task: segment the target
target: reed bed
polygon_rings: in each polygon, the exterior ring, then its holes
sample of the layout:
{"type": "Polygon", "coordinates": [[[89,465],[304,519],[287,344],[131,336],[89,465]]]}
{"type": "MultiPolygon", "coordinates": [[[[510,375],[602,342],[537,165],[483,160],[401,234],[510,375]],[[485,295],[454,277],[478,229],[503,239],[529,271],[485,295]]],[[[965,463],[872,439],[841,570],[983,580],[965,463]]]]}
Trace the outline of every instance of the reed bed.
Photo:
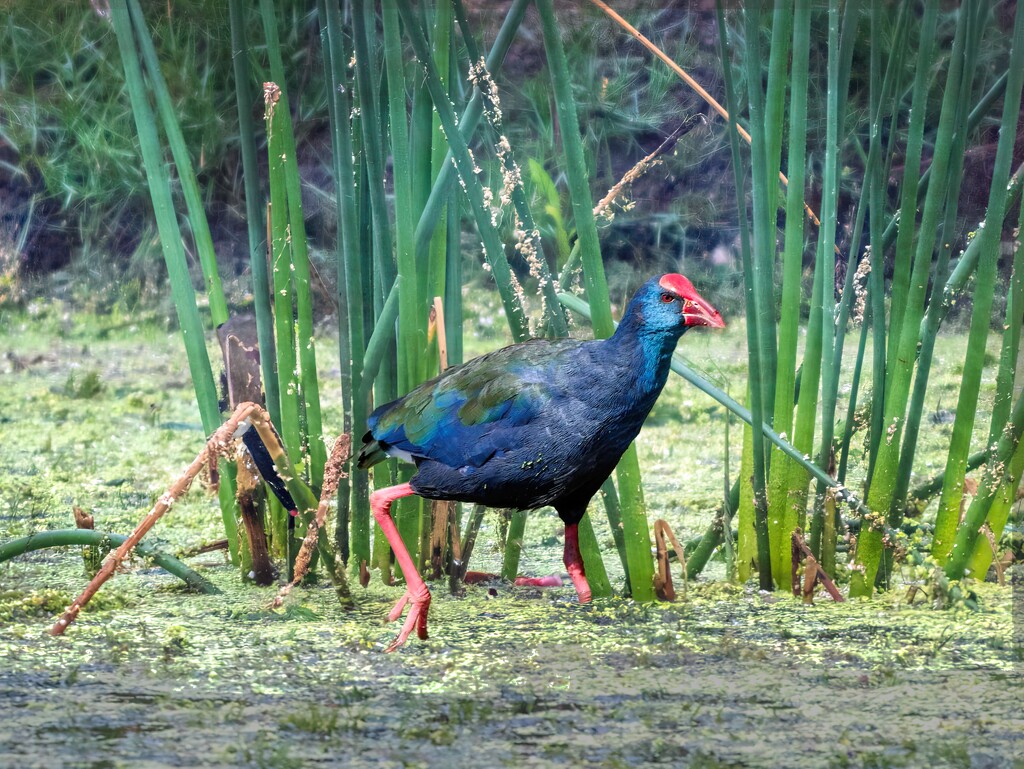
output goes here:
{"type": "MultiPolygon", "coordinates": [[[[889,585],[899,559],[941,571],[950,579],[983,576],[997,551],[1024,465],[1024,405],[1017,374],[1024,291],[1020,250],[1002,274],[999,259],[1004,221],[1019,211],[1020,175],[1010,175],[1024,76],[1024,12],[1016,12],[1008,54],[994,74],[979,65],[987,43],[1000,34],[989,2],[963,0],[947,40],[937,0],[895,8],[876,0],[814,6],[807,0],[717,8],[724,122],[719,126],[734,169],[749,360],[749,389],[741,404],[678,358],[674,370],[746,422],[737,483],[726,472],[723,513],[697,547],[696,571],[721,546],[738,581],[756,573],[761,589],[793,589],[793,533],[806,530],[812,560],[863,597],[889,585]],[[937,484],[911,489],[935,343],[954,299],[970,299],[970,336],[944,474],[937,484]],[[969,151],[986,121],[1000,125],[985,219],[960,248],[958,203],[969,151]],[[996,399],[984,446],[973,444],[986,342],[994,326],[1002,336],[996,399]],[[934,524],[906,515],[927,494],[939,494],[934,524]],[[994,296],[1007,273],[1007,316],[993,319],[994,296]],[[983,464],[978,491],[965,503],[965,478],[983,464]],[[867,62],[866,83],[853,90],[853,62],[867,62]],[[811,119],[823,121],[825,135],[809,146],[811,119]],[[839,202],[852,188],[857,203],[846,213],[839,202]],[[846,487],[853,463],[864,487],[846,487]]],[[[595,337],[607,337],[615,328],[585,143],[558,13],[552,0],[535,1],[560,144],[557,170],[521,156],[507,138],[499,95],[502,64],[530,3],[514,0],[486,56],[460,0],[430,3],[317,0],[320,54],[325,73],[339,233],[335,256],[344,432],[358,440],[369,412],[441,371],[436,324],[443,326],[448,364],[463,358],[463,231],[472,231],[514,341],[568,333],[566,309],[589,318],[595,337]],[[532,197],[523,185],[524,167],[539,191],[532,197]],[[500,185],[492,185],[480,165],[497,169],[500,185]],[[559,185],[564,184],[569,210],[560,209],[559,185]]],[[[286,74],[273,2],[259,3],[264,40],[250,44],[245,37],[257,11],[232,0],[230,10],[254,294],[268,412],[314,499],[320,492],[327,446],[322,425],[307,239],[286,74]],[[248,58],[265,55],[273,83],[254,83],[248,58]],[[260,89],[267,100],[262,136],[249,108],[260,89]],[[266,142],[269,179],[258,178],[257,147],[266,142]]],[[[137,0],[113,0],[111,6],[158,226],[205,430],[220,422],[205,335],[181,245],[158,126],[171,152],[200,262],[213,325],[228,319],[197,185],[137,0]]],[[[601,495],[627,579],[623,587],[610,584],[589,518],[581,526],[581,544],[595,597],[623,589],[639,600],[654,599],[654,563],[639,461],[631,448],[601,495]]],[[[367,473],[350,466],[338,489],[335,546],[350,569],[394,578],[387,541],[369,522],[368,490],[408,479],[412,469],[389,462],[367,473]]],[[[448,574],[462,575],[482,516],[454,510],[448,528],[432,520],[439,508],[412,499],[397,505],[398,528],[421,571],[439,551],[448,574]]],[[[513,512],[504,538],[505,578],[514,579],[527,515],[513,512]]],[[[695,86],[685,70],[646,39],[652,71],[665,65],[695,86]]],[[[232,498],[224,491],[221,500],[233,556],[237,548],[232,498]]],[[[592,0],[614,20],[616,34],[643,36],[604,3],[592,0]]],[[[273,536],[294,541],[280,510],[271,509],[273,536]]]]}

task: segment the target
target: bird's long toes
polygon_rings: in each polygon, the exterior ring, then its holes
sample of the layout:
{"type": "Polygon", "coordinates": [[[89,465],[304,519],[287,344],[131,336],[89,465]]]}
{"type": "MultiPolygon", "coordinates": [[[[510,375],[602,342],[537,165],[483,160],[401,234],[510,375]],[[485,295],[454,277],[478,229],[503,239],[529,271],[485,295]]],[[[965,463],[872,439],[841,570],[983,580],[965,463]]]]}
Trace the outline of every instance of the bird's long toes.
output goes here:
{"type": "Polygon", "coordinates": [[[564,584],[561,575],[553,574],[542,577],[517,577],[513,583],[517,586],[548,587],[560,587],[564,584]]]}
{"type": "Polygon", "coordinates": [[[409,602],[410,596],[407,591],[396,603],[389,613],[387,622],[393,622],[400,618],[406,606],[409,602]]]}
{"type": "Polygon", "coordinates": [[[583,570],[576,567],[575,564],[569,564],[569,570],[570,576],[577,593],[579,603],[587,603],[591,601],[592,597],[592,592],[583,570]]]}
{"type": "Polygon", "coordinates": [[[388,653],[391,653],[401,647],[405,642],[410,634],[413,627],[413,623],[409,621],[415,619],[410,616],[406,621],[398,635],[394,638],[389,646],[384,650],[388,653]]]}
{"type": "MultiPolygon", "coordinates": [[[[414,628],[417,628],[419,624],[419,606],[414,604],[409,613],[398,636],[392,642],[387,648],[386,652],[392,652],[402,646],[408,638],[414,628]]],[[[425,638],[425,624],[421,633],[418,633],[421,638],[425,638]]]]}
{"type": "Polygon", "coordinates": [[[419,638],[424,640],[428,639],[427,620],[431,597],[427,590],[424,596],[414,596],[408,590],[391,611],[388,618],[389,622],[400,618],[407,605],[409,606],[409,611],[399,633],[384,651],[390,653],[401,647],[415,629],[419,638]]]}

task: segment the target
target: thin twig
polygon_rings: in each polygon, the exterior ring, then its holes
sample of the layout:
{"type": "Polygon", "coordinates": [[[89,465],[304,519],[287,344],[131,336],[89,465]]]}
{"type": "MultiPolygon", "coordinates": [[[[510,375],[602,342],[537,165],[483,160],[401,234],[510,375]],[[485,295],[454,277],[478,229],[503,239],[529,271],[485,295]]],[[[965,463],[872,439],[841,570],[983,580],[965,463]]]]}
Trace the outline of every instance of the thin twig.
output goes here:
{"type": "MultiPolygon", "coordinates": [[[[642,159],[634,166],[613,186],[609,190],[593,209],[594,219],[599,219],[615,199],[621,194],[622,190],[652,168],[656,163],[657,158],[673,147],[679,139],[697,125],[697,121],[692,117],[681,124],[651,153],[642,159]]],[[[567,286],[573,274],[578,270],[581,256],[578,243],[576,243],[559,275],[558,282],[560,286],[567,286]]]]}
{"type": "MultiPolygon", "coordinates": [[[[724,120],[729,121],[729,114],[726,109],[705,90],[699,83],[649,39],[641,33],[621,16],[601,0],[589,0],[667,65],[685,82],[705,100],[724,120]]],[[[814,212],[805,201],[804,208],[808,216],[815,226],[820,227],[822,223],[814,212]]],[[[751,135],[737,122],[736,126],[737,132],[749,145],[751,141],[751,135]]],[[[785,174],[779,171],[779,180],[788,187],[789,181],[785,174]]],[[[835,252],[839,253],[838,245],[835,252]]]]}
{"type": "MultiPolygon", "coordinates": [[[[608,192],[597,204],[593,210],[595,218],[599,218],[622,191],[627,186],[635,181],[654,165],[658,157],[667,152],[687,133],[697,125],[696,117],[692,117],[677,127],[656,149],[633,166],[608,192]]],[[[698,116],[703,119],[703,115],[698,116]]]]}
{"type": "Polygon", "coordinates": [[[987,521],[981,528],[981,533],[984,535],[992,553],[992,564],[996,571],[997,583],[1001,586],[1005,586],[1005,569],[1014,559],[1012,552],[1007,552],[1004,556],[1000,556],[994,533],[987,521]]]}

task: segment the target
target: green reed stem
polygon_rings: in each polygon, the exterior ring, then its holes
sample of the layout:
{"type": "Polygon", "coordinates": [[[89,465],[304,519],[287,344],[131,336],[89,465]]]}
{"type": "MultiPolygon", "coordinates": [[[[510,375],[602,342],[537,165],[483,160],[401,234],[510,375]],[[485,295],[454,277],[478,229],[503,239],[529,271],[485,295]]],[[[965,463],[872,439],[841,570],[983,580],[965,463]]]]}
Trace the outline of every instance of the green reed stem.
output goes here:
{"type": "MultiPolygon", "coordinates": [[[[807,105],[810,36],[810,0],[797,0],[794,9],[789,121],[788,175],[781,299],[773,426],[782,434],[791,434],[793,425],[804,241],[804,195],[806,163],[807,105]]],[[[769,475],[769,537],[775,581],[783,591],[789,587],[791,549],[787,532],[796,526],[797,512],[789,502],[788,479],[792,471],[788,460],[780,456],[772,460],[769,475]]]]}
{"type": "MultiPolygon", "coordinates": [[[[88,529],[65,529],[44,531],[16,539],[0,543],[0,563],[28,552],[56,547],[79,546],[109,546],[118,547],[126,541],[128,537],[118,534],[88,529]]],[[[140,542],[133,548],[135,552],[184,582],[193,590],[207,595],[220,594],[220,590],[208,580],[178,559],[157,550],[149,543],[140,542]]]]}
{"type": "MultiPolygon", "coordinates": [[[[156,120],[146,94],[141,68],[126,0],[115,0],[109,5],[123,65],[158,230],[163,254],[171,285],[171,291],[181,331],[204,431],[211,435],[221,422],[217,392],[205,343],[205,335],[188,269],[173,205],[169,183],[156,129],[156,120]]],[[[238,544],[235,507],[230,484],[223,484],[220,499],[222,516],[232,561],[237,560],[238,544]]]]}
{"type": "MultiPolygon", "coordinates": [[[[353,126],[351,121],[352,101],[345,72],[352,55],[345,36],[338,3],[320,0],[318,7],[322,14],[322,40],[326,69],[332,96],[328,101],[331,126],[336,198],[338,208],[339,228],[336,257],[338,278],[340,375],[343,404],[343,432],[358,438],[367,421],[367,400],[360,397],[365,339],[362,282],[363,261],[358,244],[358,209],[355,180],[353,126]]],[[[356,564],[369,563],[369,533],[368,474],[350,460],[347,465],[348,478],[340,481],[338,491],[338,509],[335,538],[341,558],[347,562],[352,555],[356,564]]]]}
{"type": "Polygon", "coordinates": [[[249,49],[245,33],[246,21],[242,0],[229,0],[229,6],[237,114],[238,118],[249,248],[249,261],[253,284],[253,301],[257,326],[257,335],[260,353],[262,380],[267,409],[276,428],[281,430],[278,378],[275,368],[276,358],[270,284],[267,267],[265,210],[259,184],[259,171],[256,152],[255,125],[252,115],[253,95],[248,57],[249,49]]]}
{"type": "MultiPolygon", "coordinates": [[[[765,354],[769,335],[764,326],[771,325],[771,358],[766,364],[773,363],[775,358],[774,319],[763,314],[773,311],[773,305],[764,305],[765,295],[761,288],[767,277],[763,273],[763,263],[768,246],[765,208],[767,196],[763,139],[763,129],[752,136],[754,203],[754,231],[758,256],[754,259],[748,232],[741,157],[736,119],[738,107],[733,80],[726,26],[721,0],[717,0],[716,6],[727,107],[730,117],[729,133],[735,186],[737,197],[745,291],[748,347],[749,388],[752,418],[755,425],[765,423],[767,395],[762,386],[767,380],[767,369],[762,369],[762,358],[765,354]]],[[[757,546],[759,583],[762,590],[771,590],[773,585],[771,550],[768,528],[768,505],[766,483],[765,445],[762,431],[754,429],[752,433],[752,473],[754,524],[757,546]]],[[[761,118],[760,66],[758,36],[757,5],[747,8],[747,51],[751,127],[764,124],[761,118]]],[[[774,403],[774,381],[768,386],[774,403]]]]}
{"type": "MultiPolygon", "coordinates": [[[[923,323],[918,353],[918,368],[913,387],[907,418],[889,521],[890,526],[898,526],[902,521],[917,445],[937,333],[944,311],[942,303],[942,290],[948,275],[953,242],[952,234],[955,230],[963,168],[963,163],[953,163],[948,173],[946,211],[942,228],[943,238],[938,253],[932,279],[931,297],[923,323]]],[[[969,23],[962,70],[960,92],[964,96],[959,100],[951,154],[955,158],[963,157],[966,142],[967,100],[966,95],[970,94],[983,27],[979,19],[977,23],[969,23]]],[[[978,13],[985,4],[964,5],[964,19],[971,12],[978,13]]]]}
{"type": "Polygon", "coordinates": [[[510,510],[509,515],[508,529],[505,544],[501,574],[502,579],[508,582],[514,582],[518,574],[527,517],[527,511],[521,510],[510,510]]]}
{"type": "MultiPolygon", "coordinates": [[[[960,92],[966,31],[965,24],[958,23],[949,70],[947,74],[935,147],[933,182],[929,187],[917,240],[911,276],[900,326],[901,338],[887,373],[887,380],[884,427],[885,433],[872,474],[868,505],[880,516],[887,516],[892,507],[898,478],[901,443],[919,339],[919,329],[924,313],[924,300],[940,216],[945,201],[956,111],[960,92]]],[[[873,592],[875,577],[882,559],[883,531],[874,524],[860,533],[856,557],[857,568],[852,575],[851,595],[869,595],[873,592]]],[[[930,4],[926,10],[926,20],[936,11],[930,4]]],[[[922,38],[922,48],[931,48],[931,42],[922,38]]],[[[909,175],[916,185],[916,173],[909,175]]]]}
{"type": "MultiPolygon", "coordinates": [[[[833,450],[834,424],[838,390],[839,361],[835,358],[837,341],[835,289],[835,240],[839,185],[839,131],[845,119],[840,112],[841,95],[848,87],[848,83],[840,81],[839,0],[830,0],[828,13],[827,116],[821,215],[822,226],[819,231],[819,244],[818,253],[822,259],[822,307],[821,384],[821,439],[817,465],[821,467],[833,466],[833,450]]],[[[811,525],[811,547],[820,560],[824,512],[821,502],[816,499],[811,525]]],[[[847,292],[844,302],[852,302],[852,292],[847,292]]],[[[856,258],[851,258],[850,266],[856,263],[856,258]]],[[[857,13],[855,7],[849,12],[857,13]]]]}
{"type": "MultiPolygon", "coordinates": [[[[539,0],[536,4],[541,20],[545,48],[557,112],[560,120],[562,144],[566,159],[567,178],[584,268],[584,280],[591,305],[593,330],[597,338],[608,338],[614,331],[607,284],[602,261],[584,153],[572,85],[552,0],[539,0]]],[[[629,581],[633,597],[639,601],[654,600],[652,545],[646,514],[638,459],[634,444],[624,453],[616,469],[629,571],[629,581]]]]}
{"type": "MultiPolygon", "coordinates": [[[[932,553],[941,564],[949,557],[953,530],[958,528],[965,465],[975,418],[994,293],[1002,222],[1005,217],[1007,202],[1007,182],[1009,178],[1024,76],[1024,11],[1017,9],[1002,119],[986,216],[986,225],[979,236],[983,241],[973,297],[973,307],[967,349],[946,468],[947,472],[936,518],[936,527],[932,553]]],[[[968,555],[961,549],[950,562],[951,572],[962,571],[968,555]]],[[[976,533],[979,522],[971,534],[962,536],[958,530],[956,541],[963,549],[976,533]]]]}
{"type": "Polygon", "coordinates": [[[188,213],[188,217],[207,290],[212,323],[215,328],[228,320],[227,306],[218,270],[213,242],[194,169],[169,90],[161,72],[155,48],[146,26],[139,0],[127,0],[135,31],[135,36],[155,98],[156,104],[172,155],[188,213]]]}
{"type": "Polygon", "coordinates": [[[276,126],[280,133],[284,182],[286,195],[288,235],[291,249],[291,267],[297,315],[294,331],[298,356],[301,405],[304,422],[303,439],[309,458],[308,472],[311,485],[317,494],[320,490],[327,456],[323,432],[316,360],[310,281],[310,266],[301,195],[301,180],[299,175],[296,146],[289,108],[283,61],[278,38],[277,23],[273,0],[260,0],[261,12],[272,78],[281,89],[281,108],[276,111],[276,126]]]}

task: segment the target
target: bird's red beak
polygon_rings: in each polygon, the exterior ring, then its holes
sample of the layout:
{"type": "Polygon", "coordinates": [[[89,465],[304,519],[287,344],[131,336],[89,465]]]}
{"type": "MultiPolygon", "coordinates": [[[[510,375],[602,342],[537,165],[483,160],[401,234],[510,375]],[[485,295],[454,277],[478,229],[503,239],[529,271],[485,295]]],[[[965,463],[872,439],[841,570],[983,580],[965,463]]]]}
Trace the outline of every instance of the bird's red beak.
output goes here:
{"type": "Polygon", "coordinates": [[[687,326],[705,326],[715,328],[724,328],[726,324],[718,311],[698,294],[690,281],[680,274],[666,274],[660,279],[659,284],[662,288],[667,289],[683,299],[683,315],[687,326]]]}
{"type": "Polygon", "coordinates": [[[714,328],[725,328],[726,324],[719,312],[701,297],[695,293],[684,303],[683,313],[687,326],[706,326],[714,328]]]}

